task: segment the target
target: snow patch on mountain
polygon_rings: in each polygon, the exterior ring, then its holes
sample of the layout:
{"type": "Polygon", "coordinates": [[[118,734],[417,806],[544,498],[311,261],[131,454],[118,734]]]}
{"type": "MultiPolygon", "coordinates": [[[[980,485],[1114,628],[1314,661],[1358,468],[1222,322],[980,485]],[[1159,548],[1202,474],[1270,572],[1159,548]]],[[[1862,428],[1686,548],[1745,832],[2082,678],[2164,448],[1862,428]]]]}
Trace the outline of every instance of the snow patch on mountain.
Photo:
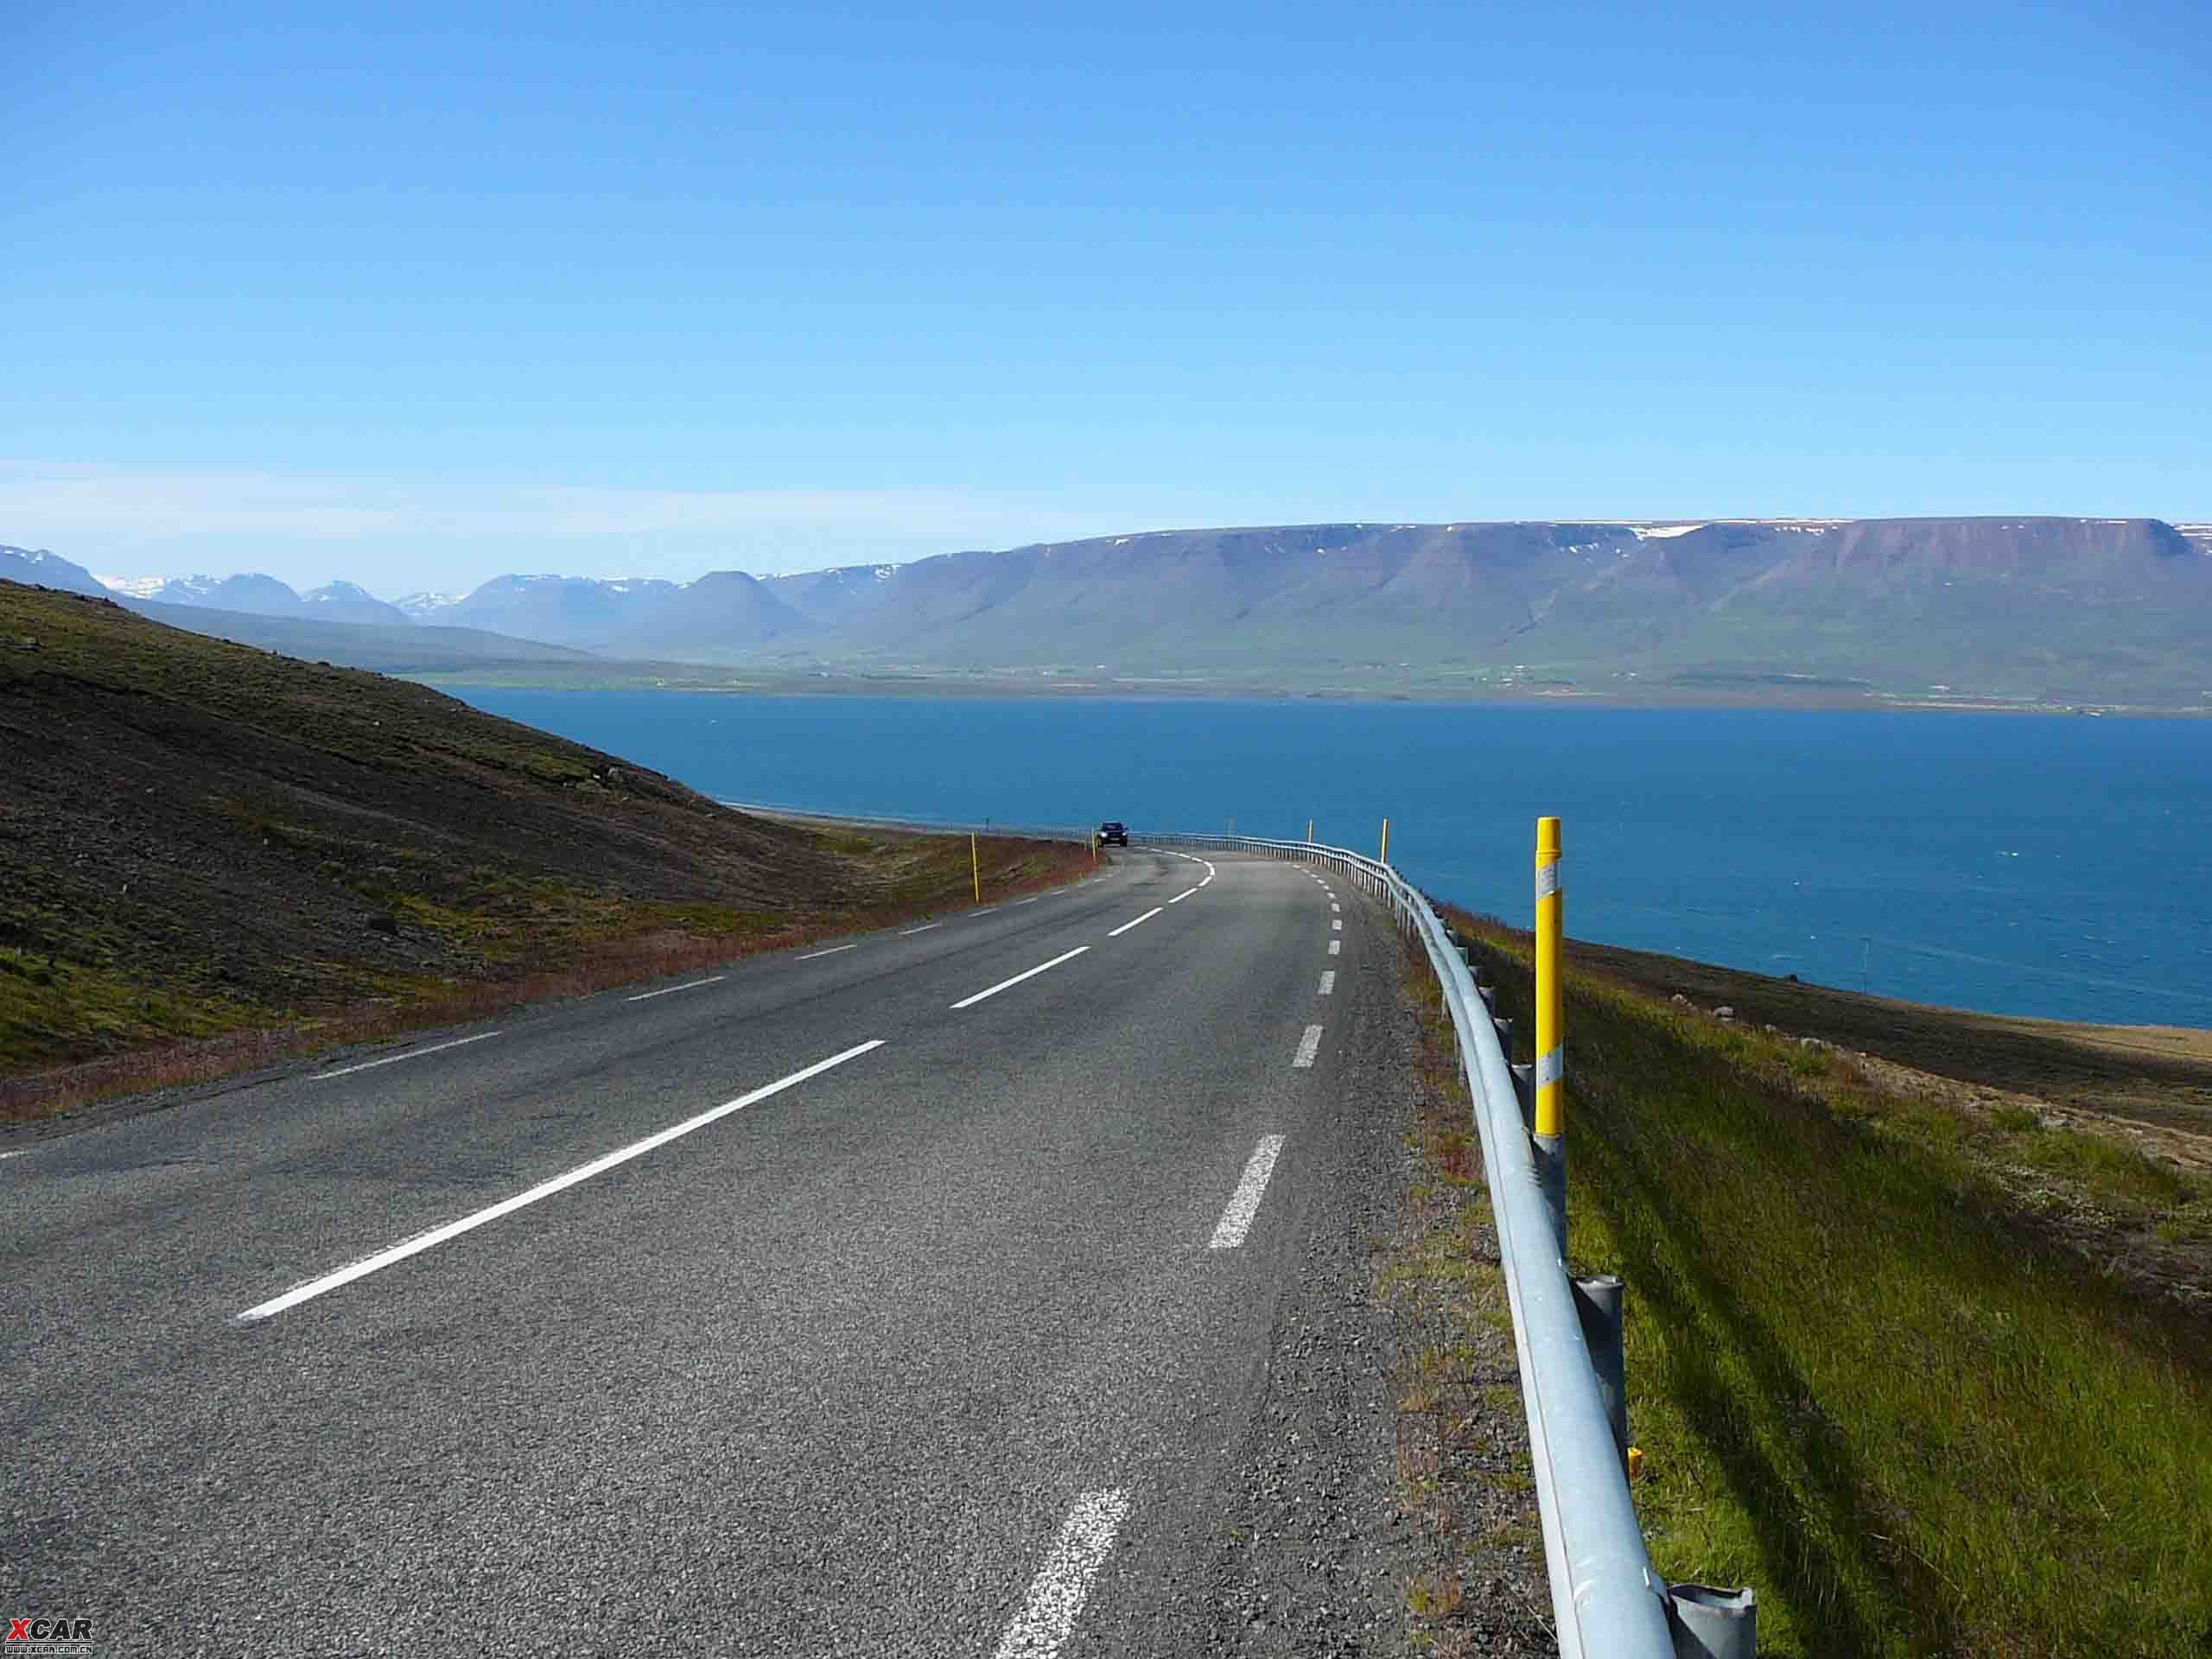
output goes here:
{"type": "Polygon", "coordinates": [[[131,598],[149,599],[168,583],[171,578],[161,575],[127,576],[94,572],[96,579],[112,592],[131,598]]]}

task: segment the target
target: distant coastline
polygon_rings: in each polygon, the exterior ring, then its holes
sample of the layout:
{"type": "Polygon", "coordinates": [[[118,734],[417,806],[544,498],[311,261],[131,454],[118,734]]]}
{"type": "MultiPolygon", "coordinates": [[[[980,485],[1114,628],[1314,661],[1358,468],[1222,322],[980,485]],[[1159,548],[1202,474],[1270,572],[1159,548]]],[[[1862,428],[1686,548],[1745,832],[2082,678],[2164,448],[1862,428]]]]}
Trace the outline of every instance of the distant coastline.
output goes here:
{"type": "Polygon", "coordinates": [[[403,673],[398,677],[434,687],[582,691],[652,690],[760,696],[895,696],[1000,699],[1380,703],[1515,707],[1565,706],[1621,709],[1737,709],[1816,712],[1966,713],[2048,716],[2190,719],[2212,718],[2212,697],[2200,706],[2133,702],[2074,702],[1977,693],[1905,693],[1811,679],[1793,685],[1782,677],[1706,677],[1667,683],[1639,679],[1633,686],[1545,682],[1470,684],[1419,680],[1363,683],[1301,683],[1232,677],[1113,676],[1066,672],[988,673],[890,670],[765,672],[688,663],[589,661],[554,664],[489,664],[461,671],[403,673]]]}

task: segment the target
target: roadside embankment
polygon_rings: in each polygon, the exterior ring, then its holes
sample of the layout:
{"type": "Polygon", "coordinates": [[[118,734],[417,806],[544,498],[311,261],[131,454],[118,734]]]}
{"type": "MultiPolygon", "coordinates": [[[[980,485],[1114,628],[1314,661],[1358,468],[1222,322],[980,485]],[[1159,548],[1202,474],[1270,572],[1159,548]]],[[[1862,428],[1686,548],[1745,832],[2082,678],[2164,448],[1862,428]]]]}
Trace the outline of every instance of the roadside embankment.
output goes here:
{"type": "MultiPolygon", "coordinates": [[[[1671,1580],[1757,1586],[1764,1655],[2169,1655],[2212,1650],[2212,1182],[2185,1160],[2146,1151],[2090,1116],[2037,1115],[2010,1096],[2024,1077],[1974,1078],[1976,1052],[2050,1061],[2052,1033],[1994,1031],[1977,1017],[1923,1008],[1878,1036],[1870,1024],[1853,1047],[1821,1034],[1821,1000],[1783,981],[1737,989],[1727,1020],[1706,1007],[1706,969],[1573,946],[1566,991],[1572,1258],[1577,1272],[1618,1272],[1627,1282],[1630,1436],[1647,1454],[1637,1495],[1657,1569],[1671,1580]]],[[[1524,1061],[1533,1001],[1527,935],[1452,912],[1494,976],[1524,1061]]]]}
{"type": "MultiPolygon", "coordinates": [[[[662,775],[380,675],[306,663],[162,626],[101,601],[0,582],[0,1122],[49,1116],[109,1095],[213,1079],[281,1057],[462,1020],[543,997],[581,993],[921,915],[971,901],[969,839],[800,827],[734,812],[662,775]]],[[[977,849],[986,896],[1006,896],[1068,880],[1092,868],[1082,846],[989,837],[977,849]]]]}

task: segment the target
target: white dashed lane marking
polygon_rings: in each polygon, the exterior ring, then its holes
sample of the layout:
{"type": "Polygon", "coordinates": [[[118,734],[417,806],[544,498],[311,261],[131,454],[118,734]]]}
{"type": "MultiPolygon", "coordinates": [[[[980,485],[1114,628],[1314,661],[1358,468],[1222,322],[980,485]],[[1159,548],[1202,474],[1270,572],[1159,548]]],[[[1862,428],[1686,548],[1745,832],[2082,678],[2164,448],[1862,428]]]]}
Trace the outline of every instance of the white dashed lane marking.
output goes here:
{"type": "Polygon", "coordinates": [[[1286,1137],[1280,1134],[1262,1137],[1248,1161],[1238,1183],[1218,1220],[1209,1243],[1209,1249],[1236,1249],[1243,1243],[1255,1218],[1286,1137]]]}
{"type": "Polygon", "coordinates": [[[853,1047],[608,1154],[512,1197],[303,1284],[245,1311],[238,1318],[247,1323],[264,1319],[558,1193],[883,1046],[883,1039],[874,1039],[853,1047]]]}
{"type": "Polygon", "coordinates": [[[1318,994],[1321,995],[1328,995],[1333,993],[1336,976],[1335,970],[1325,970],[1321,974],[1318,994]]]}
{"type": "Polygon", "coordinates": [[[1126,1491],[1113,1490],[1084,1493],[1073,1505],[1048,1558],[1033,1580],[1026,1602],[1009,1624],[996,1650],[995,1659],[1053,1659],[1071,1633],[1096,1577],[1130,1507],[1126,1491]]]}
{"type": "Polygon", "coordinates": [[[1310,1025],[1306,1027],[1293,1061],[1294,1068],[1309,1068],[1313,1066],[1317,1057],[1319,1045],[1324,1027],[1318,1025],[1310,1025]]]}
{"type": "Polygon", "coordinates": [[[1341,946],[1341,940],[1332,940],[1329,943],[1328,953],[1332,956],[1340,955],[1341,946]]]}
{"type": "Polygon", "coordinates": [[[1161,913],[1165,906],[1156,906],[1126,924],[1109,931],[1109,938],[1117,937],[1161,913]]]}
{"type": "Polygon", "coordinates": [[[963,1010],[1013,987],[1085,953],[1090,947],[1080,946],[950,1005],[954,1011],[963,1010]]]}
{"type": "Polygon", "coordinates": [[[718,975],[700,980],[627,997],[626,1001],[633,1002],[675,994],[720,982],[726,976],[718,975]]]}
{"type": "Polygon", "coordinates": [[[366,1070],[419,1058],[483,1040],[501,1034],[498,1030],[481,1033],[315,1074],[311,1080],[328,1080],[366,1070]]]}

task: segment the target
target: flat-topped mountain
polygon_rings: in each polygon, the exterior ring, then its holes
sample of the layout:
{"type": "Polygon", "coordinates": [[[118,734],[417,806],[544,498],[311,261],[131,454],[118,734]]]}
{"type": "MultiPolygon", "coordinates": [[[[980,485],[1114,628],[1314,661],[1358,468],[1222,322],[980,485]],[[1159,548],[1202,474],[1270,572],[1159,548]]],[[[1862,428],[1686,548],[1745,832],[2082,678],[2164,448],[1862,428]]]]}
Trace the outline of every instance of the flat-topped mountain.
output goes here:
{"type": "Polygon", "coordinates": [[[798,668],[1068,673],[1297,687],[1490,689],[1552,682],[1618,694],[1650,683],[1867,685],[1892,694],[1980,693],[2011,696],[2196,702],[2212,683],[2212,540],[2152,519],[1979,518],[1874,520],[1351,524],[1149,532],[765,578],[722,572],[688,586],[502,578],[442,614],[613,655],[798,668]]]}

